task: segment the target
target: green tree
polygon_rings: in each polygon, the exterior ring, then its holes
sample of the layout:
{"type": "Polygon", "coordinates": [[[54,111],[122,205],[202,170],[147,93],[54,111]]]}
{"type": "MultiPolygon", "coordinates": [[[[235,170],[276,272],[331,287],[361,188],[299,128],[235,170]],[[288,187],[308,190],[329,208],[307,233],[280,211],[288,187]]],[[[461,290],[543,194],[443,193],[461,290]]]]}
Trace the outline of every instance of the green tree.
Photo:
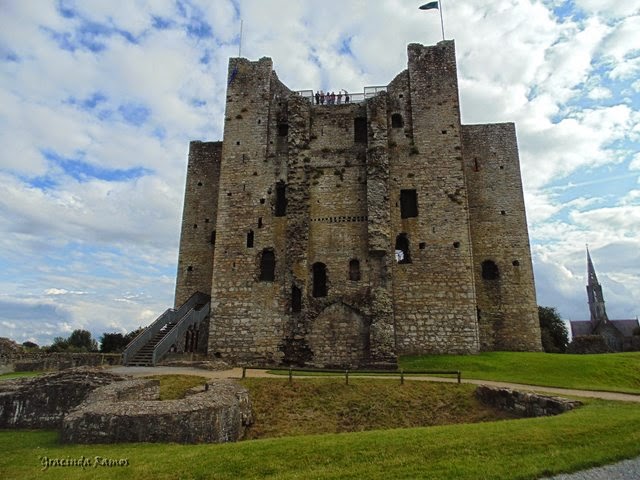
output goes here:
{"type": "Polygon", "coordinates": [[[100,338],[101,345],[100,350],[103,353],[121,353],[125,348],[139,333],[143,331],[142,327],[139,328],[126,334],[116,333],[109,333],[105,332],[100,338]]]}
{"type": "Polygon", "coordinates": [[[538,306],[538,311],[541,334],[542,345],[545,352],[550,353],[562,353],[566,352],[568,341],[568,334],[567,327],[554,307],[544,307],[538,306]]]}
{"type": "Polygon", "coordinates": [[[68,338],[59,337],[55,337],[52,345],[45,349],[50,352],[89,352],[98,350],[97,342],[92,337],[90,332],[86,330],[78,329],[73,331],[68,338]]]}
{"type": "Polygon", "coordinates": [[[97,351],[98,349],[97,343],[92,337],[90,332],[86,330],[78,329],[72,332],[68,339],[68,344],[72,350],[88,352],[91,351],[97,351]]]}
{"type": "Polygon", "coordinates": [[[69,345],[68,340],[62,337],[55,337],[51,346],[47,347],[46,348],[47,351],[52,352],[61,352],[66,351],[69,349],[69,345]]]}
{"type": "Polygon", "coordinates": [[[100,338],[100,351],[103,353],[116,353],[122,351],[126,345],[123,334],[119,333],[109,333],[105,332],[100,338]]]}

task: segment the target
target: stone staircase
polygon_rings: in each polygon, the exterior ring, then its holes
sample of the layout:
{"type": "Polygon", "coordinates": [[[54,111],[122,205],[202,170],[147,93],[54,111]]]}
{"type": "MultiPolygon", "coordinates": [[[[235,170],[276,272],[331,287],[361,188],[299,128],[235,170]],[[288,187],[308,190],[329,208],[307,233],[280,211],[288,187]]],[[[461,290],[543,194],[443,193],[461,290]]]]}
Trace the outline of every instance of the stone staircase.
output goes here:
{"type": "Polygon", "coordinates": [[[176,322],[170,322],[163,327],[160,331],[155,334],[149,342],[138,351],[128,364],[128,366],[153,366],[153,362],[152,359],[154,350],[157,344],[176,326],[176,322]]]}
{"type": "Polygon", "coordinates": [[[125,349],[122,355],[123,364],[127,366],[155,366],[175,346],[179,346],[184,339],[184,336],[189,328],[196,327],[208,317],[210,309],[210,297],[204,293],[196,292],[181,306],[177,309],[169,308],[131,342],[125,349]]]}

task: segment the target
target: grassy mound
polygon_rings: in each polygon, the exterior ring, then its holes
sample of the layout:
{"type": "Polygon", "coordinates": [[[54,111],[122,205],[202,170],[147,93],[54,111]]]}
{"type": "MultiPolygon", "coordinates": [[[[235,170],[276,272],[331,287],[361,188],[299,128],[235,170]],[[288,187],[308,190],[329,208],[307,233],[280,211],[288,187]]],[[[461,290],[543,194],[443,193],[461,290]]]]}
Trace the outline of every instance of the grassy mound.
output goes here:
{"type": "Polygon", "coordinates": [[[242,382],[250,391],[254,413],[254,423],[249,432],[248,439],[271,437],[402,428],[488,421],[513,417],[483,405],[474,398],[475,386],[408,381],[402,386],[397,380],[351,379],[348,386],[338,378],[295,379],[291,385],[284,379],[248,378],[242,382]]]}
{"type": "Polygon", "coordinates": [[[400,367],[406,371],[417,370],[461,370],[463,378],[467,378],[500,381],[553,387],[609,391],[627,393],[640,393],[640,352],[633,352],[610,354],[586,355],[556,354],[521,352],[486,352],[476,355],[445,355],[405,356],[400,359],[400,367]]]}

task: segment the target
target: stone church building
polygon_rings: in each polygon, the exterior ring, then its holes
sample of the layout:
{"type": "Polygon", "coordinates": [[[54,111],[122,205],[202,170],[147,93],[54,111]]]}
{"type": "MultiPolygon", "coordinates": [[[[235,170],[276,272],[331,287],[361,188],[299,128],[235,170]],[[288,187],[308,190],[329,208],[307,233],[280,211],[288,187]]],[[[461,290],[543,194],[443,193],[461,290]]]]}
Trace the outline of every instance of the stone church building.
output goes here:
{"type": "Polygon", "coordinates": [[[170,328],[194,311],[201,312],[197,321],[191,319],[171,346],[179,351],[195,351],[236,363],[308,365],[313,366],[379,366],[394,362],[399,354],[455,353],[460,354],[497,350],[541,351],[541,341],[514,123],[461,125],[454,41],[443,41],[434,46],[408,45],[408,66],[385,86],[365,88],[364,94],[351,94],[331,103],[318,104],[312,91],[292,91],[279,80],[269,57],[254,62],[243,58],[230,58],[223,141],[190,143],[174,311],[170,328]]]}
{"type": "Polygon", "coordinates": [[[585,321],[570,321],[572,338],[595,335],[601,336],[610,350],[615,352],[640,350],[640,336],[633,334],[640,326],[638,319],[628,319],[610,320],[606,312],[605,304],[602,287],[597,278],[596,272],[588,248],[587,250],[587,295],[590,314],[590,319],[585,321]]]}

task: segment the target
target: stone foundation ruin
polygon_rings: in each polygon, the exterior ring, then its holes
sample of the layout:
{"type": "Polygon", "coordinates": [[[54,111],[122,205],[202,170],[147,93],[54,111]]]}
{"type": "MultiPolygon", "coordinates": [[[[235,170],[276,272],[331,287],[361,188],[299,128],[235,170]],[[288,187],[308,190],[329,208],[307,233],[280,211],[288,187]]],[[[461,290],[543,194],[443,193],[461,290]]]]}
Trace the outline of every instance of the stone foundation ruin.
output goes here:
{"type": "Polygon", "coordinates": [[[159,401],[159,384],[157,380],[137,379],[96,369],[80,368],[33,378],[12,380],[0,383],[0,428],[61,428],[61,442],[66,443],[172,442],[184,443],[223,442],[240,440],[244,437],[246,429],[252,422],[251,404],[248,392],[245,388],[230,380],[210,380],[200,392],[193,392],[182,400],[159,401]]]}
{"type": "Polygon", "coordinates": [[[179,400],[159,401],[159,391],[158,382],[153,380],[137,379],[105,386],[95,390],[83,404],[64,418],[60,440],[65,443],[175,442],[180,443],[221,443],[243,439],[247,426],[252,423],[251,406],[248,391],[233,381],[223,380],[214,380],[207,383],[204,391],[179,400]]]}
{"type": "Polygon", "coordinates": [[[522,417],[535,417],[557,415],[579,407],[583,404],[578,401],[574,401],[560,397],[542,395],[531,392],[525,392],[513,390],[506,388],[493,387],[485,385],[480,385],[476,390],[476,397],[484,404],[495,407],[522,417]]]}

